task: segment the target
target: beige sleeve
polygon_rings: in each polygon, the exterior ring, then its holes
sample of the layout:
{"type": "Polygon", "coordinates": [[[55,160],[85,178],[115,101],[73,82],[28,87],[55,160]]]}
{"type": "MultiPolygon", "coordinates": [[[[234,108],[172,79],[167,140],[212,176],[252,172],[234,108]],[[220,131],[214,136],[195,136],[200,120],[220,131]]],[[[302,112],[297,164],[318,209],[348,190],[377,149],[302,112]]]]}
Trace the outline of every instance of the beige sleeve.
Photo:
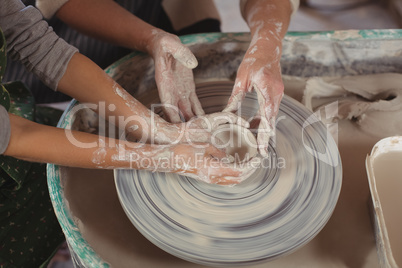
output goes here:
{"type": "MultiPolygon", "coordinates": [[[[291,13],[292,17],[296,12],[299,6],[300,2],[300,0],[289,0],[291,4],[292,8],[292,15],[291,13]]],[[[247,0],[240,0],[240,7],[241,13],[243,17],[244,18],[245,18],[244,13],[244,9],[247,2],[247,0]]]]}
{"type": "Polygon", "coordinates": [[[205,19],[216,19],[220,21],[220,17],[216,7],[213,0],[163,0],[162,5],[167,15],[171,21],[173,28],[177,31],[189,26],[193,25],[195,23],[205,19]]]}
{"type": "Polygon", "coordinates": [[[54,16],[54,14],[69,0],[36,0],[36,6],[41,12],[45,19],[49,19],[54,16]]]}

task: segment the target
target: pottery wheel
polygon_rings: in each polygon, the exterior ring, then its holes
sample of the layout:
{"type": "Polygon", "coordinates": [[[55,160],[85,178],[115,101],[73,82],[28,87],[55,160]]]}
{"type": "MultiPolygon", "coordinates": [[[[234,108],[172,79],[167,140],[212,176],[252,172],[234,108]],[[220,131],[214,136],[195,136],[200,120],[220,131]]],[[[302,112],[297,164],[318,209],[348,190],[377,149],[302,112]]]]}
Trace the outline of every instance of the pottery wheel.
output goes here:
{"type": "MultiPolygon", "coordinates": [[[[115,170],[115,182],[120,201],[129,219],[144,236],[160,248],[178,257],[196,263],[213,266],[248,265],[270,260],[291,252],[310,241],[324,226],[329,219],[335,207],[341,189],[342,170],[337,146],[323,125],[303,105],[284,95],[277,118],[276,137],[270,141],[269,150],[271,156],[249,179],[233,187],[211,185],[182,176],[165,173],[154,173],[138,170],[115,170]]],[[[219,112],[225,107],[233,86],[232,82],[209,82],[197,85],[197,93],[206,113],[219,112]]],[[[242,104],[241,115],[247,119],[255,114],[258,105],[256,94],[248,94],[242,104]]]]}

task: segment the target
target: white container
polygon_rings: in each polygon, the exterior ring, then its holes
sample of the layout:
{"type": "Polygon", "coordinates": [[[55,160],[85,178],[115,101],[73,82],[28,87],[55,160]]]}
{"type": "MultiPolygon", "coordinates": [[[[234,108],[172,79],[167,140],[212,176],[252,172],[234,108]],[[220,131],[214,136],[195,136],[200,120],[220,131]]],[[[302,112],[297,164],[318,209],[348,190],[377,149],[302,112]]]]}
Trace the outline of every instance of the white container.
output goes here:
{"type": "Polygon", "coordinates": [[[370,155],[366,159],[366,166],[371,194],[372,203],[370,202],[372,209],[378,255],[381,267],[402,267],[402,136],[396,136],[383,139],[376,144],[373,148],[370,155]]]}

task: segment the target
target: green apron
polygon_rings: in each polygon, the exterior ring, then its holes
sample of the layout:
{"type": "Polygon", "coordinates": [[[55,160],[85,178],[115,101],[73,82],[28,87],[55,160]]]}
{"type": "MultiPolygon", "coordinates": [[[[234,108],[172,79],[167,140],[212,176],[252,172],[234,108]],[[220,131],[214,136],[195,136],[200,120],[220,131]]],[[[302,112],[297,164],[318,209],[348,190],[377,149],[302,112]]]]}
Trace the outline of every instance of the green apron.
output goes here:
{"type": "MultiPolygon", "coordinates": [[[[0,154],[0,267],[45,267],[59,245],[64,241],[64,237],[52,207],[48,191],[46,179],[46,164],[31,163],[6,156],[0,154]]],[[[22,82],[1,83],[6,65],[6,46],[4,36],[0,28],[0,105],[4,106],[8,112],[39,123],[55,126],[62,112],[54,109],[35,106],[33,97],[22,82]]]]}

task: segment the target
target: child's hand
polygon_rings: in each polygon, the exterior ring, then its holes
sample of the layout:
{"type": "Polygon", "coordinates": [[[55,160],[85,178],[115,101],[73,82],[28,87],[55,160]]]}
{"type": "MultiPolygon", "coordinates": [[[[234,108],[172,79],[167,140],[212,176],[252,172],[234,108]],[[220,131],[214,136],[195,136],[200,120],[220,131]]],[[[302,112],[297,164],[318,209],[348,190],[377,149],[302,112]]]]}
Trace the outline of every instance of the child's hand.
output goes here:
{"type": "Polygon", "coordinates": [[[115,159],[125,162],[124,166],[129,166],[136,169],[143,169],[155,172],[162,172],[175,173],[213,184],[217,184],[228,185],[237,184],[244,180],[252,171],[260,165],[260,158],[256,157],[249,160],[248,162],[239,164],[232,163],[225,153],[208,143],[195,143],[193,144],[157,145],[151,145],[147,144],[131,151],[129,150],[121,154],[124,158],[112,157],[115,159]]]}

